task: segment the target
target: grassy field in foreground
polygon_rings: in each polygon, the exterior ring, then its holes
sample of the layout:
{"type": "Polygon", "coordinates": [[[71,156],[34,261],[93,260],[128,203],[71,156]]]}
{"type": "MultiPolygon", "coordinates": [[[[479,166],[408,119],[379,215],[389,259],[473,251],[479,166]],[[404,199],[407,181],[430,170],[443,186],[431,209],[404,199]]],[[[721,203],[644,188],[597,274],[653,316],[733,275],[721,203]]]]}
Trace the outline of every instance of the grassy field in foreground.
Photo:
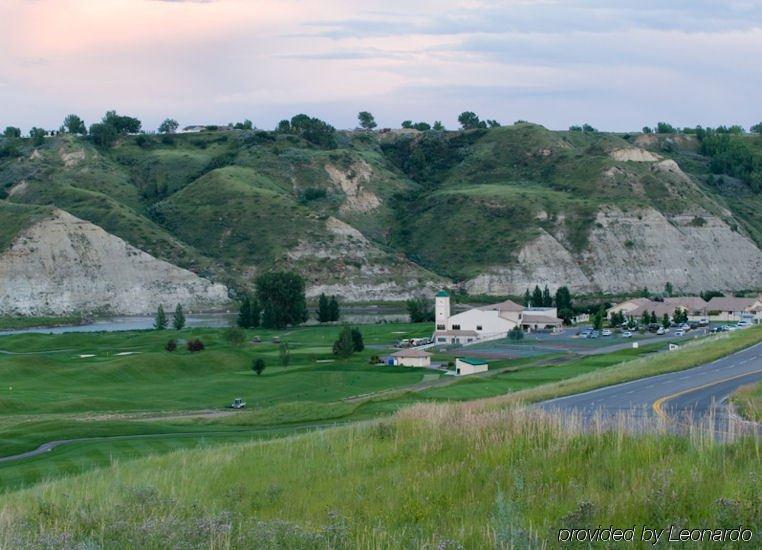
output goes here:
{"type": "Polygon", "coordinates": [[[732,401],[740,415],[750,420],[758,422],[762,422],[762,382],[745,386],[736,391],[732,397],[732,401]]]}
{"type": "Polygon", "coordinates": [[[728,445],[715,444],[708,438],[687,438],[664,434],[634,436],[616,432],[581,433],[575,421],[514,409],[487,411],[472,404],[420,404],[400,412],[392,419],[270,441],[192,450],[118,464],[71,479],[45,483],[4,497],[0,515],[0,547],[59,545],[86,547],[195,548],[528,548],[555,542],[558,528],[632,525],[730,528],[742,525],[757,533],[762,526],[759,477],[762,473],[759,442],[747,438],[728,445]]]}

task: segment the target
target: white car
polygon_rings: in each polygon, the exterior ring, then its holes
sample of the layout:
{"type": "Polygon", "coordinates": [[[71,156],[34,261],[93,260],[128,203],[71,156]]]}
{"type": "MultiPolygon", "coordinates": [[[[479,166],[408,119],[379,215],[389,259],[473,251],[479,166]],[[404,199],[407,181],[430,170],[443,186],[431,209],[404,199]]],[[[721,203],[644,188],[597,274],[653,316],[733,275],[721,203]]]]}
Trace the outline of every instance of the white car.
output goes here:
{"type": "Polygon", "coordinates": [[[633,336],[632,332],[629,331],[625,331],[620,335],[624,338],[630,338],[633,336]]]}
{"type": "Polygon", "coordinates": [[[665,333],[665,329],[662,327],[661,327],[657,330],[656,334],[659,335],[664,335],[665,333]]]}
{"type": "Polygon", "coordinates": [[[684,336],[685,334],[684,330],[680,329],[682,330],[678,330],[675,332],[675,336],[680,337],[684,336]]]}
{"type": "Polygon", "coordinates": [[[612,331],[608,329],[603,329],[601,332],[601,336],[610,336],[612,335],[612,331]]]}

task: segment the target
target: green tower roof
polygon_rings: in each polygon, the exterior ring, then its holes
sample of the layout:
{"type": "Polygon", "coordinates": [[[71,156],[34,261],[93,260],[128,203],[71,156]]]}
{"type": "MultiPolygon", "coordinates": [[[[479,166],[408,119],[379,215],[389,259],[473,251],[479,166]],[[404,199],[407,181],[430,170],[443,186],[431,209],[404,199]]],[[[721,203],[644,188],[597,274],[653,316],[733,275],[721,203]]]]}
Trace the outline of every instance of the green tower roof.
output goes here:
{"type": "Polygon", "coordinates": [[[449,297],[449,295],[447,291],[443,289],[436,294],[436,297],[449,297]]]}

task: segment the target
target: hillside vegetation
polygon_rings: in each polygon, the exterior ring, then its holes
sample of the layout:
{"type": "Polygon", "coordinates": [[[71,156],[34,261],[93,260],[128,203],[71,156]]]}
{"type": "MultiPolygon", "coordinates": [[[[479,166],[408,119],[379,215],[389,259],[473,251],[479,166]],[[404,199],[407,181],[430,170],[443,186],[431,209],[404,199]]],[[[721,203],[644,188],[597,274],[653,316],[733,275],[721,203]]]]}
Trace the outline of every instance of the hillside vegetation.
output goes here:
{"type": "MultiPolygon", "coordinates": [[[[28,140],[6,140],[0,160],[0,192],[4,211],[12,204],[53,205],[99,226],[151,254],[240,290],[249,287],[253,274],[276,266],[296,268],[306,276],[311,295],[327,290],[354,299],[402,298],[456,281],[473,293],[518,294],[533,284],[567,285],[580,292],[635,290],[650,285],[659,288],[669,279],[678,290],[695,291],[707,288],[746,289],[762,287],[756,270],[762,263],[762,198],[753,167],[761,161],[762,137],[726,134],[719,145],[684,134],[612,134],[599,132],[551,131],[535,124],[519,123],[511,126],[463,131],[338,132],[330,143],[316,145],[300,135],[246,130],[219,130],[193,134],[121,136],[110,148],[96,147],[86,138],[63,136],[48,138],[37,148],[28,140]],[[732,273],[717,273],[702,256],[714,241],[735,267],[732,273]],[[664,267],[665,258],[673,258],[672,247],[696,258],[696,265],[664,267]],[[728,153],[727,142],[739,145],[744,154],[728,153]]],[[[33,216],[23,215],[4,229],[0,249],[7,248],[14,234],[35,221],[33,216]]]]}

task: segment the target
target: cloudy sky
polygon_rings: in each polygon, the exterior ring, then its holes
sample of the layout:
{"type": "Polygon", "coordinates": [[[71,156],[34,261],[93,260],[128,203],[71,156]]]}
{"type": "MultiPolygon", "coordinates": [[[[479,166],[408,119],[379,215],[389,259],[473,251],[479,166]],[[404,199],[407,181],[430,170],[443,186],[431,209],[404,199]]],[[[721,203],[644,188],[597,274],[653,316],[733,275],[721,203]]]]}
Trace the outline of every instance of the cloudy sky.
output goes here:
{"type": "Polygon", "coordinates": [[[587,1],[569,0],[0,0],[0,125],[57,127],[68,112],[79,113],[90,124],[110,108],[141,118],[151,130],[165,117],[175,117],[181,124],[222,123],[250,118],[260,128],[271,128],[281,119],[302,112],[323,118],[340,128],[354,127],[357,110],[372,110],[381,126],[398,126],[403,119],[440,121],[455,128],[458,112],[473,110],[483,117],[509,122],[524,118],[556,129],[587,121],[600,129],[631,130],[663,119],[677,125],[753,124],[762,120],[762,1],[680,0],[587,1]]]}

